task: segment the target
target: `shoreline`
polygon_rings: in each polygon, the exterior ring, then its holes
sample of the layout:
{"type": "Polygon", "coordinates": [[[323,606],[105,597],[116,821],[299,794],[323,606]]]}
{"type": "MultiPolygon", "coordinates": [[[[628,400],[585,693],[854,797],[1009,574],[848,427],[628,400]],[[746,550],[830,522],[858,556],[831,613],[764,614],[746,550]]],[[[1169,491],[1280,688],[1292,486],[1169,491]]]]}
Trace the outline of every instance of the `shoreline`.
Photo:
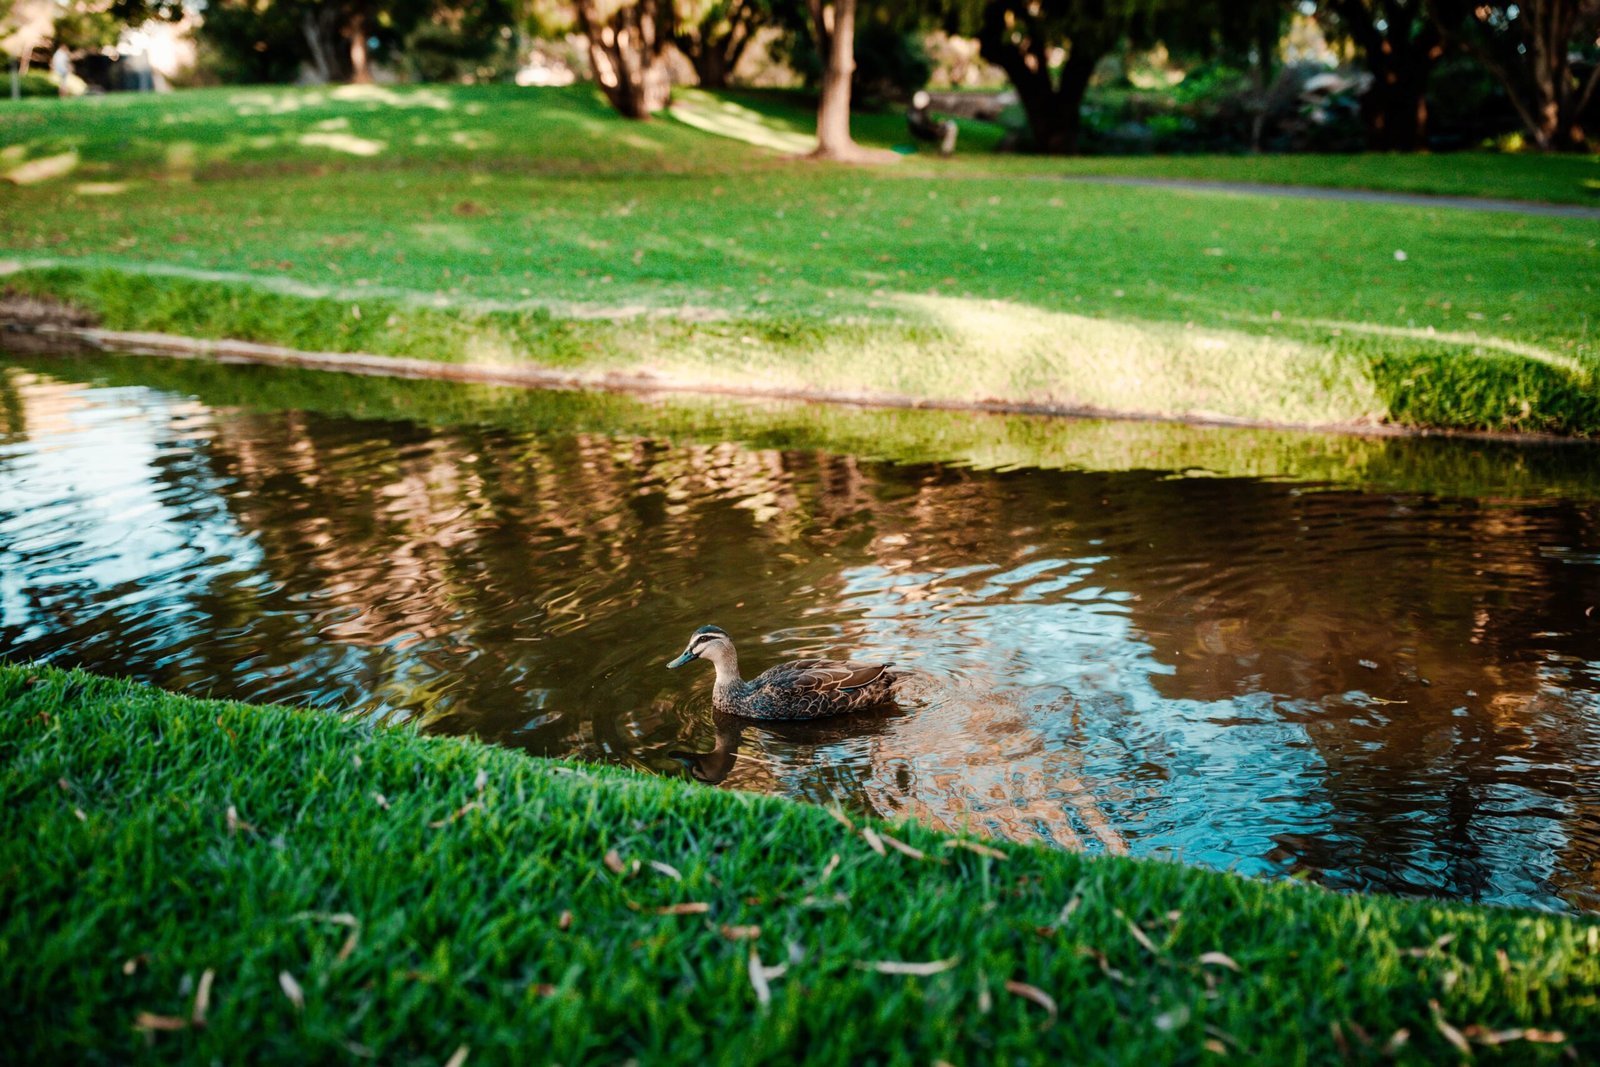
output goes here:
{"type": "Polygon", "coordinates": [[[46,309],[31,315],[16,302],[0,298],[0,341],[28,338],[22,347],[44,355],[79,351],[292,368],[359,375],[536,389],[596,391],[641,395],[685,394],[736,399],[813,403],[882,410],[907,410],[1164,423],[1212,428],[1260,429],[1382,438],[1437,438],[1539,445],[1594,445],[1597,440],[1573,435],[1351,422],[1314,423],[1241,418],[1217,414],[1171,414],[1011,400],[960,401],[885,392],[731,384],[645,373],[567,371],[549,367],[464,364],[361,352],[306,351],[285,346],[230,339],[207,339],[159,332],[114,330],[47,319],[62,308],[46,309]]]}

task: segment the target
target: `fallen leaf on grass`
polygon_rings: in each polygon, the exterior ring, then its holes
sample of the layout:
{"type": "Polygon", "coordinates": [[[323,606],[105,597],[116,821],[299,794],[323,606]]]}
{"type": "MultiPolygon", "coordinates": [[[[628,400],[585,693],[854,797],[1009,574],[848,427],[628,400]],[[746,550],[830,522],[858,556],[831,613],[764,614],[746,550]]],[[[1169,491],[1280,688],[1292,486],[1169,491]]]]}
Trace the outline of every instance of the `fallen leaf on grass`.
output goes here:
{"type": "Polygon", "coordinates": [[[665,906],[654,909],[656,914],[670,916],[704,914],[710,911],[710,904],[706,902],[685,902],[665,906]]]}
{"type": "Polygon", "coordinates": [[[857,969],[873,971],[884,974],[912,976],[930,976],[949,970],[958,964],[960,957],[956,956],[945,959],[922,962],[885,961],[858,961],[855,965],[857,969]]]}
{"type": "Polygon", "coordinates": [[[1563,1031],[1544,1031],[1531,1028],[1513,1028],[1495,1031],[1478,1025],[1470,1025],[1462,1031],[1463,1035],[1474,1043],[1492,1046],[1523,1040],[1533,1043],[1563,1043],[1567,1040],[1563,1031]]]}
{"type": "Polygon", "coordinates": [[[1208,1038],[1203,1041],[1203,1046],[1207,1051],[1220,1056],[1227,1056],[1227,1051],[1226,1046],[1220,1041],[1214,1038],[1208,1038]]]}
{"type": "Polygon", "coordinates": [[[136,972],[140,965],[148,962],[150,958],[149,953],[141,953],[123,962],[122,969],[122,973],[126,976],[131,976],[136,972]]]}
{"type": "Polygon", "coordinates": [[[839,854],[834,853],[825,866],[821,874],[819,881],[825,883],[837,869],[841,861],[839,854]]]}
{"type": "Polygon", "coordinates": [[[189,1021],[179,1017],[159,1015],[148,1012],[139,1012],[135,1020],[135,1026],[139,1029],[149,1031],[177,1031],[189,1028],[189,1021]]]}
{"type": "Polygon", "coordinates": [[[787,972],[788,964],[783,964],[771,967],[764,966],[759,957],[756,945],[752,942],[748,960],[748,974],[759,1003],[764,1009],[770,1002],[771,997],[769,979],[780,977],[787,972]]]}
{"type": "Polygon", "coordinates": [[[1046,1011],[1049,1017],[1046,1027],[1053,1026],[1059,1014],[1055,1000],[1041,989],[1033,985],[1008,979],[1004,984],[1006,991],[1035,1003],[1046,1011]]]}
{"type": "Polygon", "coordinates": [[[1078,954],[1089,956],[1095,960],[1103,974],[1112,979],[1124,984],[1132,984],[1124,973],[1110,965],[1106,954],[1095,948],[1088,946],[1080,946],[1078,954]]]}
{"type": "Polygon", "coordinates": [[[1408,1043],[1410,1036],[1409,1030],[1405,1028],[1399,1028],[1394,1033],[1384,1045],[1384,1055],[1393,1056],[1408,1043]]]}
{"type": "Polygon", "coordinates": [[[444,1067],[462,1067],[469,1055],[469,1047],[463,1044],[456,1049],[445,1063],[444,1067]]]}
{"type": "Polygon", "coordinates": [[[1203,966],[1208,964],[1222,966],[1235,972],[1242,972],[1239,964],[1226,954],[1219,951],[1204,952],[1196,961],[1203,966]]]}
{"type": "Polygon", "coordinates": [[[570,930],[574,921],[573,913],[569,910],[563,910],[559,916],[557,924],[559,930],[564,932],[570,930]]]}
{"type": "Polygon", "coordinates": [[[648,864],[658,872],[674,880],[678,881],[682,880],[681,872],[676,868],[668,864],[662,862],[651,860],[648,864]]]}
{"type": "Polygon", "coordinates": [[[883,843],[878,834],[870,827],[863,827],[861,831],[861,836],[873,850],[881,857],[886,857],[887,853],[883,843]]]}
{"type": "Polygon", "coordinates": [[[1138,924],[1124,914],[1121,910],[1117,909],[1114,913],[1125,922],[1131,933],[1141,946],[1145,948],[1150,954],[1158,956],[1161,954],[1158,948],[1138,924]]]}
{"type": "Polygon", "coordinates": [[[1459,1051],[1471,1056],[1471,1048],[1465,1036],[1445,1019],[1436,1000],[1429,1000],[1429,1006],[1435,1026],[1444,1038],[1459,1051]]]}
{"type": "Polygon", "coordinates": [[[286,971],[281,971],[278,977],[280,986],[285,994],[297,1011],[302,1011],[304,1007],[304,997],[302,988],[292,975],[286,971]]]}
{"type": "Polygon", "coordinates": [[[830,806],[824,809],[831,816],[848,830],[854,832],[855,826],[853,822],[837,807],[830,806]]]}
{"type": "Polygon", "coordinates": [[[334,960],[341,963],[348,959],[358,945],[361,925],[360,921],[351,913],[301,912],[290,917],[289,921],[296,922],[310,921],[328,923],[348,927],[350,932],[334,960]]]}
{"type": "Polygon", "coordinates": [[[199,982],[190,1018],[191,1023],[196,1027],[205,1027],[212,987],[214,979],[214,970],[209,968],[203,972],[199,982]]]}
{"type": "Polygon", "coordinates": [[[603,863],[612,873],[620,875],[624,870],[624,864],[617,850],[611,849],[606,852],[603,858],[603,863]]]}
{"type": "Polygon", "coordinates": [[[230,804],[226,811],[226,827],[229,834],[234,835],[241,831],[256,833],[256,827],[251,824],[240,819],[235,806],[230,804]]]}
{"type": "Polygon", "coordinates": [[[1440,936],[1430,946],[1408,948],[1403,950],[1407,955],[1418,958],[1426,957],[1442,949],[1456,939],[1456,935],[1452,933],[1440,936]]]}
{"type": "Polygon", "coordinates": [[[929,857],[925,852],[897,839],[885,832],[879,835],[882,841],[908,857],[918,860],[928,860],[940,864],[947,864],[948,860],[938,857],[929,857]]]}
{"type": "Polygon", "coordinates": [[[452,823],[471,811],[483,807],[479,801],[472,801],[463,805],[446,818],[430,822],[430,828],[441,828],[452,823]]]}
{"type": "Polygon", "coordinates": [[[383,794],[375,791],[372,795],[375,803],[383,810],[389,810],[390,806],[389,802],[383,794]]]}
{"type": "Polygon", "coordinates": [[[1004,861],[1010,858],[1008,854],[979,842],[958,838],[944,840],[944,848],[960,848],[988,858],[1004,861]]]}
{"type": "Polygon", "coordinates": [[[753,940],[760,937],[761,929],[760,925],[733,925],[725,924],[720,927],[721,936],[731,941],[746,940],[753,940]]]}

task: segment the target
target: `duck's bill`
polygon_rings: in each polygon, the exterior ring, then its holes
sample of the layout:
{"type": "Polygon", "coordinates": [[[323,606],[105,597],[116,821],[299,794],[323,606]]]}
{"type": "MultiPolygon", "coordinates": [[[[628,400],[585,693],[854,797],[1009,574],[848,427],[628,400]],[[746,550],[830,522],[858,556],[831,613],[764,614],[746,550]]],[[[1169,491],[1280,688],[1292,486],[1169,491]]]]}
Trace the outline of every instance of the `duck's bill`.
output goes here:
{"type": "Polygon", "coordinates": [[[667,664],[667,669],[675,669],[689,662],[694,659],[698,658],[694,653],[686,651],[678,657],[667,664]]]}

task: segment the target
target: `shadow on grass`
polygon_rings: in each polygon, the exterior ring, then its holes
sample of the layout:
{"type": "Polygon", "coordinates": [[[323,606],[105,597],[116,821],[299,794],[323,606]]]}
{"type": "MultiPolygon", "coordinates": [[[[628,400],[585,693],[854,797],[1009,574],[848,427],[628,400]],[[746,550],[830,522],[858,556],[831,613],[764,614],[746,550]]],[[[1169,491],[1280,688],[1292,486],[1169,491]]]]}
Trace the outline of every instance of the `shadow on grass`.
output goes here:
{"type": "Polygon", "coordinates": [[[1399,424],[1590,436],[1600,430],[1600,397],[1593,374],[1526,356],[1500,353],[1467,358],[1458,352],[1421,350],[1381,354],[1371,358],[1369,374],[1391,422],[1399,424]]]}

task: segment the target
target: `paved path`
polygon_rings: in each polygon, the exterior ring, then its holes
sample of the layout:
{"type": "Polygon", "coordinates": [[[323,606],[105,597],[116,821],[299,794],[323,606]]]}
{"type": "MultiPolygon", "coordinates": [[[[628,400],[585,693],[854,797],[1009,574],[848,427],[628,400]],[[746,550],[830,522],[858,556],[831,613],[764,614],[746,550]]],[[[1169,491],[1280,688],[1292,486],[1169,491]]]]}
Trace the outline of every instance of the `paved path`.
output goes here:
{"type": "Polygon", "coordinates": [[[1545,203],[1504,199],[1400,193],[1371,190],[1174,178],[1078,175],[1049,176],[1045,179],[1079,183],[1155,187],[1205,192],[1385,204],[1429,208],[1469,210],[1600,221],[1600,207],[1545,203]]]}

